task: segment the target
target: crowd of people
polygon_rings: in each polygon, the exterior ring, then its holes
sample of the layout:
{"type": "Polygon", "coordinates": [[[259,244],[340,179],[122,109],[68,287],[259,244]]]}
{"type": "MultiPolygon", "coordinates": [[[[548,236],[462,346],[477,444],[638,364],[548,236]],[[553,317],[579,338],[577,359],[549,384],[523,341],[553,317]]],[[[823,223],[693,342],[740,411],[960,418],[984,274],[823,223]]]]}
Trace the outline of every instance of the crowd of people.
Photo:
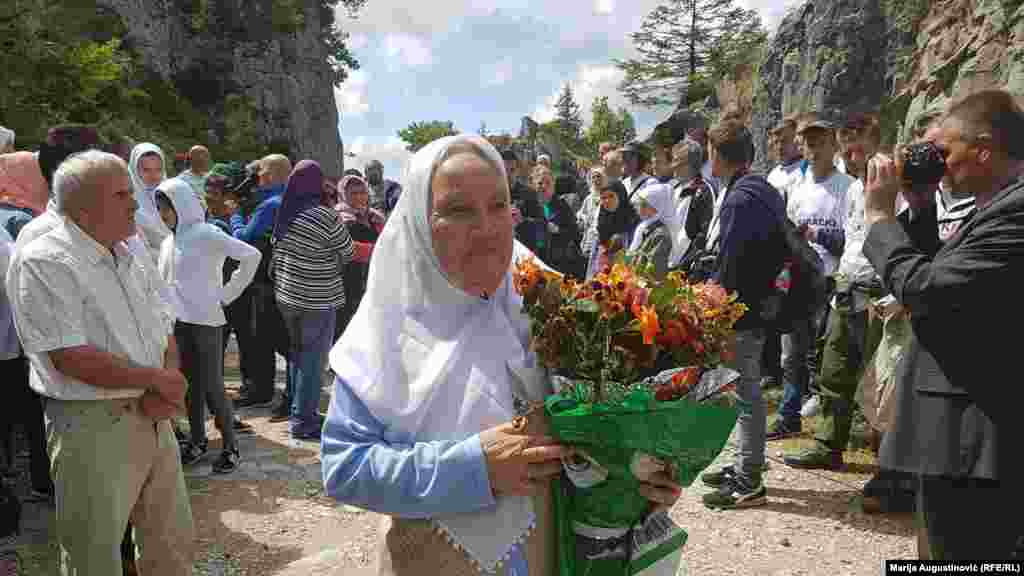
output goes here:
{"type": "MultiPolygon", "coordinates": [[[[622,256],[661,277],[674,270],[720,283],[749,307],[738,325],[732,366],[741,373],[738,451],[732,464],[704,474],[709,508],[743,508],[765,504],[771,494],[763,479],[767,443],[806,432],[806,418],[821,413],[812,448],[784,456],[787,466],[839,470],[850,439],[859,386],[882,337],[899,324],[909,330],[881,448],[881,471],[863,488],[868,511],[917,511],[923,559],[1009,558],[1020,548],[1016,487],[1021,471],[1011,447],[1020,425],[1013,412],[1020,394],[1012,384],[1013,338],[998,332],[1018,326],[1022,309],[1011,302],[1024,254],[1024,150],[1016,139],[1024,126],[1024,112],[1008,93],[986,90],[919,121],[915,142],[882,151],[880,119],[874,114],[807,112],[785,118],[770,131],[768,154],[775,164],[767,175],[754,172],[755,140],[742,118],[732,115],[684,131],[656,130],[650,143],[604,144],[580,198],[570,177],[556,177],[548,158],[521,158],[472,134],[439,139],[416,153],[401,184],[384,178],[380,162],[333,177],[314,160],[272,154],[252,162],[217,162],[202,145],[189,150],[188,167],[173,177],[158,145],[107,142],[93,126],[51,128],[40,150],[0,153],[0,263],[8,273],[0,306],[0,366],[11,391],[4,422],[22,424],[30,449],[33,497],[55,501],[62,562],[68,573],[117,574],[137,554],[125,531],[133,526],[141,573],[190,574],[193,531],[182,470],[207,458],[206,413],[211,412],[223,442],[211,469],[228,475],[240,465],[237,435],[249,430],[234,408],[266,405],[296,440],[320,442],[325,489],[335,499],[385,514],[391,521],[382,538],[382,574],[441,573],[445,567],[526,575],[545,567],[551,517],[544,484],[573,450],[531,429],[517,407],[551,393],[530,347],[528,323],[509,280],[512,261],[532,253],[555,270],[587,279],[622,256]],[[815,307],[781,320],[776,303],[796,280],[794,243],[808,246],[827,282],[827,296],[815,307]],[[231,333],[238,343],[243,387],[236,402],[224,393],[224,353],[231,333]],[[761,389],[780,383],[784,392],[775,418],[767,416],[761,389]],[[287,359],[285,390],[275,405],[275,353],[287,359]],[[327,366],[335,377],[327,416],[318,409],[327,366]]],[[[671,506],[682,492],[666,472],[652,476],[640,489],[657,506],[671,506]]]]}

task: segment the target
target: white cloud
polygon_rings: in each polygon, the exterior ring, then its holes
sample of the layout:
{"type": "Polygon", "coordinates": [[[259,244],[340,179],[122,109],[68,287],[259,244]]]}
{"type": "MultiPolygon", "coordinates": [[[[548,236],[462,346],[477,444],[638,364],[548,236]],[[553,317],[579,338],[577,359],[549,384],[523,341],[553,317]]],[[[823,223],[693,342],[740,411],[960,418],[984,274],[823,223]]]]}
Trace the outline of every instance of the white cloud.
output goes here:
{"type": "Polygon", "coordinates": [[[352,143],[346,146],[346,154],[345,163],[346,167],[355,168],[362,171],[371,160],[378,160],[384,165],[384,176],[388,179],[399,181],[403,175],[407,164],[412,154],[406,150],[406,143],[396,136],[391,136],[384,141],[369,142],[365,137],[359,136],[352,143]],[[350,152],[355,157],[347,157],[350,152]]]}
{"type": "Polygon", "coordinates": [[[386,34],[384,41],[384,49],[388,57],[394,59],[396,58],[408,67],[418,67],[432,64],[432,48],[423,38],[414,35],[400,34],[386,34]]]}
{"type": "Polygon", "coordinates": [[[758,11],[765,27],[771,32],[775,31],[783,18],[791,9],[802,4],[803,0],[759,0],[739,0],[738,4],[742,5],[748,9],[754,9],[758,11]]]}
{"type": "Polygon", "coordinates": [[[362,68],[351,72],[345,82],[339,87],[335,88],[335,97],[339,112],[342,117],[356,117],[361,116],[369,111],[368,94],[368,75],[362,68]]]}
{"type": "MultiPolygon", "coordinates": [[[[635,114],[637,111],[619,91],[618,86],[623,78],[623,72],[611,64],[580,64],[577,69],[575,77],[569,82],[573,88],[575,100],[580,106],[582,115],[585,125],[589,125],[591,118],[591,106],[595,98],[601,96],[606,96],[610,107],[614,110],[623,107],[635,114]]],[[[562,88],[560,85],[551,95],[547,96],[544,100],[536,109],[532,117],[539,122],[546,122],[552,120],[555,115],[555,106],[562,88]]],[[[665,110],[654,110],[660,113],[669,111],[665,110]]]]}
{"type": "Polygon", "coordinates": [[[594,10],[595,14],[604,15],[608,15],[614,12],[615,8],[615,0],[594,0],[594,10]]]}

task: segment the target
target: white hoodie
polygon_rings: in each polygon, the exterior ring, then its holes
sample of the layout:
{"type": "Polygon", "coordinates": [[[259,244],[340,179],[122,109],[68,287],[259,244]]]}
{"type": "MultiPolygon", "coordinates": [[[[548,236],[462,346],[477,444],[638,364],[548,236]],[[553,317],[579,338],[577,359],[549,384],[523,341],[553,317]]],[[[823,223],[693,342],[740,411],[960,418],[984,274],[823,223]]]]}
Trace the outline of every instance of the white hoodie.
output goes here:
{"type": "Polygon", "coordinates": [[[141,177],[139,163],[143,156],[150,154],[156,154],[161,158],[162,173],[161,180],[166,180],[166,162],[162,150],[153,143],[142,143],[135,146],[132,151],[129,164],[129,172],[134,194],[138,207],[136,214],[136,221],[141,233],[141,238],[152,256],[154,263],[158,260],[161,246],[164,239],[172,233],[161,220],[155,204],[155,190],[147,189],[141,177]]]}
{"type": "Polygon", "coordinates": [[[190,185],[184,180],[173,178],[160,184],[156,190],[169,198],[177,213],[178,222],[174,233],[163,241],[160,252],[158,267],[161,275],[170,287],[178,320],[186,323],[209,326],[224,326],[226,320],[222,307],[237,299],[254,278],[261,259],[260,251],[253,246],[229,236],[213,225],[206,223],[203,210],[190,185]],[[223,284],[223,267],[226,257],[241,262],[227,284],[223,284]]]}

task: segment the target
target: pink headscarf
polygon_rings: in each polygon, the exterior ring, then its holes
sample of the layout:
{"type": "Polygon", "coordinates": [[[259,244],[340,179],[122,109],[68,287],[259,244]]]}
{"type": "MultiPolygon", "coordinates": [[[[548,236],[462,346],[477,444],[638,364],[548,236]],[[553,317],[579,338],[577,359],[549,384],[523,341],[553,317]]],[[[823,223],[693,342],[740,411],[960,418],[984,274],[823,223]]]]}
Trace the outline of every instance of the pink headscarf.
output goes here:
{"type": "Polygon", "coordinates": [[[356,182],[361,183],[369,192],[369,184],[362,178],[355,175],[347,175],[342,178],[338,184],[339,202],[336,207],[345,222],[358,222],[368,226],[378,228],[382,227],[386,219],[384,215],[378,211],[368,207],[362,210],[358,210],[352,207],[348,191],[348,187],[351,183],[356,182]]]}
{"type": "Polygon", "coordinates": [[[37,215],[45,211],[49,197],[47,184],[44,178],[37,160],[31,152],[23,151],[0,155],[0,202],[31,210],[37,215]]]}

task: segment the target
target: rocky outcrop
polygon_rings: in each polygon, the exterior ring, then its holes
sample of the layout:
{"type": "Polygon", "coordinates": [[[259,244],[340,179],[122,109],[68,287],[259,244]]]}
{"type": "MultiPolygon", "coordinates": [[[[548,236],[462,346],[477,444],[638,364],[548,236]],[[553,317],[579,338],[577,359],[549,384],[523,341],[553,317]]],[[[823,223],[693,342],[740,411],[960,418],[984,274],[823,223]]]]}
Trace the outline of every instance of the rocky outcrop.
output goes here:
{"type": "Polygon", "coordinates": [[[763,169],[767,130],[787,114],[816,108],[827,113],[848,110],[872,111],[881,113],[885,144],[910,139],[918,119],[927,111],[940,109],[953,100],[980,89],[998,87],[1024,95],[1024,0],[810,0],[789,14],[780,25],[755,76],[752,126],[757,142],[759,164],[763,169]]]}
{"type": "Polygon", "coordinates": [[[978,90],[997,88],[1024,95],[1024,3],[1020,0],[938,0],[933,2],[927,15],[922,21],[913,52],[901,72],[893,101],[893,107],[906,109],[905,120],[900,129],[901,139],[909,138],[917,119],[929,109],[940,109],[950,102],[978,90]]]}
{"type": "Polygon", "coordinates": [[[318,0],[102,0],[98,3],[116,11],[129,31],[125,43],[142,56],[147,71],[169,81],[191,104],[209,115],[209,142],[214,145],[229,137],[227,116],[241,112],[247,115],[247,125],[257,139],[268,148],[287,150],[294,159],[313,158],[320,162],[326,174],[341,175],[344,159],[338,131],[338,116],[326,46],[321,37],[334,13],[318,0]]]}
{"type": "Polygon", "coordinates": [[[911,40],[908,36],[896,33],[888,22],[880,0],[811,0],[794,10],[782,21],[755,76],[752,129],[755,135],[759,163],[763,162],[768,130],[788,114],[814,109],[829,113],[850,109],[877,111],[892,89],[892,56],[911,40]]]}

